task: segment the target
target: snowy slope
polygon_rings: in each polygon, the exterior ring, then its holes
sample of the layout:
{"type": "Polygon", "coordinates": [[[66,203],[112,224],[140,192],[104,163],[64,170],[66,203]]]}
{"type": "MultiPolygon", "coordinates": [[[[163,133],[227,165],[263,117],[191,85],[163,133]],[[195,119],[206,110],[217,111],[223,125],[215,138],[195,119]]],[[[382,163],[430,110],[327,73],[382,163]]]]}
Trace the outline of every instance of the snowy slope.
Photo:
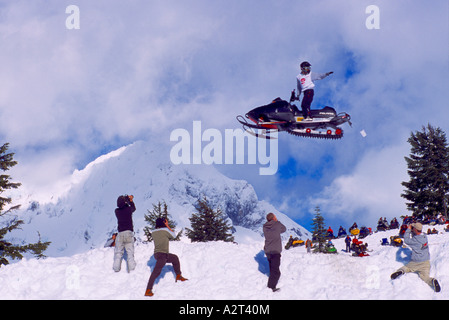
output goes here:
{"type": "Polygon", "coordinates": [[[311,235],[308,231],[264,201],[259,201],[253,187],[245,181],[228,179],[211,165],[173,165],[169,158],[169,149],[155,142],[145,142],[141,141],[114,151],[95,160],[84,169],[73,174],[71,188],[54,203],[42,204],[37,201],[28,200],[22,206],[23,210],[19,215],[26,223],[21,231],[14,234],[16,238],[32,242],[37,240],[38,231],[43,240],[53,242],[46,252],[47,256],[65,256],[83,252],[93,248],[101,248],[107,239],[116,229],[116,218],[114,213],[117,197],[122,194],[133,194],[137,209],[134,215],[134,228],[138,240],[145,240],[143,233],[144,215],[160,201],[165,201],[172,218],[177,224],[178,229],[190,227],[189,217],[195,211],[193,206],[199,197],[206,196],[213,207],[220,208],[228,217],[233,226],[254,231],[249,233],[244,231],[244,239],[234,235],[242,240],[261,237],[262,225],[268,212],[275,212],[292,233],[304,239],[311,235]]]}
{"type": "Polygon", "coordinates": [[[431,255],[431,276],[438,278],[443,290],[437,294],[414,274],[407,274],[394,281],[390,281],[390,274],[407,262],[410,254],[410,249],[380,246],[381,239],[397,233],[393,231],[375,233],[365,239],[371,251],[369,257],[353,257],[343,252],[345,242],[341,239],[333,241],[340,253],[336,254],[307,254],[303,246],[283,251],[281,266],[282,275],[279,284],[281,291],[274,293],[266,287],[268,266],[262,250],[264,241],[255,241],[251,243],[237,244],[219,242],[199,243],[190,243],[187,239],[180,242],[171,242],[169,250],[179,256],[183,273],[190,280],[182,283],[175,283],[171,265],[166,265],[154,288],[155,296],[151,298],[144,297],[145,286],[156,261],[152,258],[153,244],[136,244],[136,259],[138,263],[137,269],[128,274],[124,265],[121,272],[115,274],[112,270],[113,248],[99,248],[68,257],[49,258],[42,260],[28,259],[0,268],[0,298],[5,299],[175,299],[183,300],[212,299],[233,300],[237,299],[258,300],[284,299],[288,300],[309,299],[449,299],[449,277],[446,272],[449,268],[449,233],[443,231],[443,226],[436,226],[443,233],[428,236],[431,255]]]}
{"type": "Polygon", "coordinates": [[[290,235],[306,238],[311,235],[302,227],[264,201],[259,201],[251,185],[244,181],[229,179],[210,166],[176,166],[163,156],[169,152],[160,152],[160,147],[144,142],[138,142],[101,157],[73,175],[71,188],[54,203],[43,204],[23,197],[24,209],[20,214],[27,224],[13,236],[34,241],[38,230],[43,239],[53,242],[46,254],[50,257],[40,260],[29,258],[0,268],[0,299],[150,299],[143,296],[147,281],[154,266],[153,244],[143,243],[143,216],[154,202],[165,200],[169,206],[169,212],[178,224],[178,230],[189,225],[189,218],[197,197],[205,194],[214,206],[220,206],[234,224],[236,243],[211,242],[207,243],[192,243],[185,237],[179,242],[171,242],[171,251],[179,256],[184,276],[191,280],[183,283],[175,283],[171,266],[166,266],[155,286],[153,300],[164,299],[225,300],[314,299],[449,299],[449,293],[445,289],[449,283],[449,278],[445,273],[449,268],[449,232],[429,236],[432,264],[431,276],[437,277],[443,289],[441,293],[435,293],[413,273],[392,282],[389,275],[409,260],[410,250],[379,246],[382,238],[398,233],[394,231],[376,233],[365,239],[371,251],[369,257],[353,257],[341,250],[345,247],[343,239],[334,240],[339,255],[307,254],[304,247],[285,249],[282,255],[280,292],[274,293],[266,288],[268,265],[262,249],[264,244],[261,235],[261,228],[267,212],[274,211],[289,230],[284,234],[284,245],[290,235]],[[103,248],[107,236],[116,229],[116,220],[113,213],[117,196],[124,193],[133,194],[138,207],[134,217],[136,236],[136,260],[139,266],[129,275],[124,265],[120,274],[112,271],[113,248],[103,248]]]}

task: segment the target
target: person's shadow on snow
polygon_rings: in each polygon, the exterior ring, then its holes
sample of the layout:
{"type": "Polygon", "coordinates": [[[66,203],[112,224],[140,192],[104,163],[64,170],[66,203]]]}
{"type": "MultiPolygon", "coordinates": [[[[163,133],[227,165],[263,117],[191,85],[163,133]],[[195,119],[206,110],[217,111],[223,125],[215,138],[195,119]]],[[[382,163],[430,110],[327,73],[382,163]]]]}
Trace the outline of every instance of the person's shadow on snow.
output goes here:
{"type": "MultiPolygon", "coordinates": [[[[160,281],[160,279],[164,278],[166,273],[171,272],[176,278],[176,275],[174,269],[172,265],[166,264],[162,269],[161,273],[157,278],[155,281],[155,285],[156,284],[160,281]]],[[[147,266],[149,266],[151,270],[152,273],[154,269],[157,261],[156,260],[154,257],[154,255],[152,255],[148,261],[147,264],[147,266]]]]}
{"type": "Polygon", "coordinates": [[[268,276],[270,275],[269,268],[269,264],[267,259],[263,250],[262,250],[256,254],[254,258],[255,260],[258,264],[258,271],[268,276]]]}
{"type": "Polygon", "coordinates": [[[409,248],[405,248],[401,247],[397,250],[396,255],[396,261],[401,263],[406,264],[410,261],[412,252],[409,248]]]}

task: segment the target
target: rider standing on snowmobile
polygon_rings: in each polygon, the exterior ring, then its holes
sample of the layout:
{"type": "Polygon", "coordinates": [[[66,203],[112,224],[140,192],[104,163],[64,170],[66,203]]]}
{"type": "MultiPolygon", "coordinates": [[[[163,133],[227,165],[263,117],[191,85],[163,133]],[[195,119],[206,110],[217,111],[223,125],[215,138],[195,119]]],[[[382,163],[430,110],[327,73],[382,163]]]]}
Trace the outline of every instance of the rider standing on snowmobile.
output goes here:
{"type": "Polygon", "coordinates": [[[323,79],[334,72],[321,73],[323,74],[311,72],[311,63],[305,61],[300,64],[301,73],[297,77],[297,81],[298,95],[297,99],[299,100],[299,98],[302,91],[304,95],[301,105],[303,115],[306,120],[311,120],[310,113],[310,107],[313,100],[314,94],[314,89],[315,85],[313,81],[323,79]]]}

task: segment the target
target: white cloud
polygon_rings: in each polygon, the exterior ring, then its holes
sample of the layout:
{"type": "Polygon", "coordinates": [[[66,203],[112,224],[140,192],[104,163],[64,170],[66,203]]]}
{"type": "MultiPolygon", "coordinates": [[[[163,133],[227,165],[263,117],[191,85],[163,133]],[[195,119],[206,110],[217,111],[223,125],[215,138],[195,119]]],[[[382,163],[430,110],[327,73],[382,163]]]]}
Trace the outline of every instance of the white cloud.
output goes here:
{"type": "Polygon", "coordinates": [[[310,201],[312,207],[318,205],[327,216],[334,219],[338,217],[342,220],[348,223],[355,221],[364,223],[373,226],[381,216],[391,218],[400,216],[407,213],[404,198],[403,200],[400,196],[403,191],[402,181],[408,181],[406,162],[403,157],[409,153],[409,146],[405,144],[386,147],[380,150],[372,150],[366,153],[358,163],[351,173],[337,177],[331,184],[323,189],[323,191],[310,201]]]}
{"type": "MultiPolygon", "coordinates": [[[[50,147],[44,152],[38,150],[28,151],[26,158],[21,154],[15,154],[14,158],[19,164],[12,168],[8,175],[10,175],[13,182],[19,182],[23,184],[18,190],[26,200],[29,195],[32,195],[34,200],[40,201],[43,203],[57,201],[57,196],[62,194],[69,189],[71,184],[70,177],[73,171],[74,161],[76,154],[73,150],[58,146],[54,148],[50,147]]],[[[16,150],[10,150],[12,153],[16,150]]]]}
{"type": "Polygon", "coordinates": [[[295,210],[296,205],[325,186],[322,198],[328,205],[334,191],[349,199],[355,185],[361,186],[354,192],[360,196],[343,207],[352,213],[368,206],[375,208],[382,206],[361,192],[373,190],[387,202],[391,200],[384,191],[383,182],[394,184],[405,171],[393,173],[369,159],[398,158],[408,154],[403,146],[398,152],[395,146],[405,145],[408,134],[429,122],[449,132],[449,114],[446,110],[448,98],[448,4],[446,0],[434,0],[432,6],[420,1],[375,1],[380,9],[380,30],[368,30],[365,26],[367,4],[358,0],[306,2],[274,1],[244,1],[239,2],[198,0],[190,1],[76,1],[80,9],[81,30],[65,29],[66,4],[54,1],[16,1],[3,4],[0,16],[0,57],[2,64],[0,75],[0,139],[10,143],[22,160],[21,182],[43,181],[43,176],[54,181],[107,151],[136,140],[155,136],[169,141],[170,131],[176,128],[191,128],[193,120],[202,120],[205,128],[239,128],[235,117],[278,96],[287,98],[296,84],[295,78],[301,58],[310,60],[315,71],[336,71],[331,77],[317,83],[314,105],[328,103],[352,115],[354,128],[345,128],[344,140],[333,142],[313,141],[280,134],[280,165],[292,158],[297,163],[296,176],[276,182],[274,177],[254,177],[254,170],[246,170],[239,166],[224,169],[229,174],[250,180],[260,194],[277,200],[285,208],[295,210]],[[51,163],[57,169],[46,174],[45,162],[56,154],[51,163]],[[364,140],[359,133],[362,129],[368,134],[364,140]],[[39,173],[32,168],[39,164],[39,173]]]}

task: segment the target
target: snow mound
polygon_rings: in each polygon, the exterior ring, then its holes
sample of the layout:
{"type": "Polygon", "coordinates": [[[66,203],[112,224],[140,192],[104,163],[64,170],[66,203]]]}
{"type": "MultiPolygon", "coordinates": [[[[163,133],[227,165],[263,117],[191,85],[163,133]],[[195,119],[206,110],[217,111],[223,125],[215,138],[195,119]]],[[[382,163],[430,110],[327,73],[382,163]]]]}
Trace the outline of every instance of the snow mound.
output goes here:
{"type": "Polygon", "coordinates": [[[439,280],[443,291],[436,293],[415,274],[407,274],[394,281],[390,280],[390,274],[406,263],[410,256],[410,249],[379,245],[382,239],[397,234],[397,230],[376,233],[364,239],[370,251],[368,257],[354,257],[344,251],[344,239],[333,240],[339,254],[308,254],[303,246],[282,251],[280,291],[275,293],[266,288],[268,274],[268,264],[263,251],[263,240],[239,244],[222,242],[190,243],[187,239],[170,243],[170,251],[179,257],[183,274],[189,281],[175,283],[172,265],[166,265],[154,286],[155,295],[151,298],[143,297],[147,282],[155,263],[153,256],[153,244],[135,243],[135,257],[138,264],[133,272],[127,273],[124,261],[121,272],[115,273],[112,269],[114,248],[97,248],[74,256],[40,259],[26,259],[0,268],[0,296],[4,299],[90,299],[209,300],[286,300],[309,299],[315,300],[336,299],[417,299],[449,299],[449,277],[446,272],[449,268],[449,232],[444,232],[443,226],[436,226],[440,234],[428,236],[431,256],[431,275],[439,280]]]}

